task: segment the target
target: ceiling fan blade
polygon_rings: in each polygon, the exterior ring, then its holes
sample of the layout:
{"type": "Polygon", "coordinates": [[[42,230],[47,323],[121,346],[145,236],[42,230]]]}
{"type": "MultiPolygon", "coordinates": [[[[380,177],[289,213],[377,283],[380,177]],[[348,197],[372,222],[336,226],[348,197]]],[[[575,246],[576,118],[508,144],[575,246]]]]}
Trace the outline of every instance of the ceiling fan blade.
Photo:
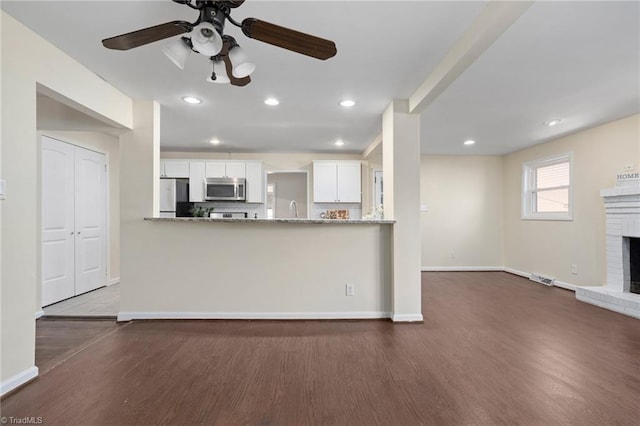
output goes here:
{"type": "Polygon", "coordinates": [[[193,27],[191,23],[184,21],[174,21],[116,36],[102,40],[103,46],[110,49],[121,50],[127,50],[178,35],[192,31],[193,27]]]}
{"type": "Polygon", "coordinates": [[[230,80],[230,84],[236,86],[242,87],[245,86],[251,82],[250,75],[243,78],[238,78],[234,77],[232,72],[233,68],[231,61],[228,54],[230,48],[230,44],[228,40],[224,40],[223,48],[220,54],[224,62],[227,75],[230,80]]]}
{"type": "Polygon", "coordinates": [[[323,60],[336,56],[337,50],[334,42],[287,28],[253,18],[248,18],[243,20],[242,25],[242,31],[248,37],[292,51],[312,57],[323,60]]]}

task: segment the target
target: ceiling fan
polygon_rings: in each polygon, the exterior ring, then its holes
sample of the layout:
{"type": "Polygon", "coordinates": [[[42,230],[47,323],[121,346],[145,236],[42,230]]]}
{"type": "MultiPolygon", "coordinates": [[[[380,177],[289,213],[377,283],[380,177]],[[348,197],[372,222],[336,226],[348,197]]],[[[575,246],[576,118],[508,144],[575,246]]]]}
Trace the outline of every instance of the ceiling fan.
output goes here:
{"type": "Polygon", "coordinates": [[[226,21],[240,28],[246,36],[266,43],[321,60],[329,59],[338,53],[334,42],[253,18],[247,18],[240,22],[233,19],[230,14],[231,10],[242,5],[245,0],[226,0],[222,1],[202,0],[171,0],[199,11],[199,18],[193,24],[186,21],[173,21],[101,40],[104,47],[117,50],[127,50],[179,35],[186,34],[163,48],[164,53],[182,70],[189,55],[192,51],[208,57],[212,61],[213,71],[207,81],[219,83],[229,83],[236,86],[244,86],[251,82],[250,74],[255,70],[255,64],[251,63],[246,55],[233,37],[223,33],[226,21]]]}

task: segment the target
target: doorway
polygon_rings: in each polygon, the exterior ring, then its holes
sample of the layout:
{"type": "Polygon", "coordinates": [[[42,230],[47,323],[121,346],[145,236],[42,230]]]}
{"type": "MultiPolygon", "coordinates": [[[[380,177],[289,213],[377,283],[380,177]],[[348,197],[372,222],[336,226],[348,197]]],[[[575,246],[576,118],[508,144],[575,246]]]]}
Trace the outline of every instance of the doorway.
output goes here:
{"type": "Polygon", "coordinates": [[[41,225],[42,281],[42,307],[103,287],[107,284],[107,231],[107,180],[106,155],[48,137],[42,135],[41,193],[42,221],[41,225]]]}
{"type": "Polygon", "coordinates": [[[267,172],[267,218],[276,219],[286,219],[293,218],[304,219],[308,218],[308,171],[277,171],[277,172],[267,172]]]}

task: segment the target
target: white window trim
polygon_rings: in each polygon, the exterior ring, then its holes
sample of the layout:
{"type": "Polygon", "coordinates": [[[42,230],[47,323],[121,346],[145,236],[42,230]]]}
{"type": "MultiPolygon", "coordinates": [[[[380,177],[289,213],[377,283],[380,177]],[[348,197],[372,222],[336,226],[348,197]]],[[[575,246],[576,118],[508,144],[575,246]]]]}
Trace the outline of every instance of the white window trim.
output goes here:
{"type": "MultiPolygon", "coordinates": [[[[531,161],[523,163],[522,170],[521,215],[521,220],[539,220],[562,221],[572,221],[574,208],[573,195],[574,180],[573,177],[573,154],[570,152],[531,161]],[[569,207],[568,212],[531,212],[533,200],[532,194],[536,191],[530,190],[532,177],[532,170],[541,167],[561,163],[569,161],[570,183],[568,187],[568,199],[569,207]]],[[[549,190],[555,188],[546,188],[543,190],[549,190]]],[[[557,188],[566,188],[564,186],[557,188]]]]}

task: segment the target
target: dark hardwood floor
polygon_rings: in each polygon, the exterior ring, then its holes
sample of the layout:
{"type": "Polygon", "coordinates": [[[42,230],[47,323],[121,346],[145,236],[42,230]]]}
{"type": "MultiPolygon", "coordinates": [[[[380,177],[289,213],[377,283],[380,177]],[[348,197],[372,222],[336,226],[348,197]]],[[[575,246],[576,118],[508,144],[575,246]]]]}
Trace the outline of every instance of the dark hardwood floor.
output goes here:
{"type": "Polygon", "coordinates": [[[40,318],[36,324],[36,347],[35,362],[41,375],[94,342],[106,334],[118,328],[115,320],[85,320],[60,319],[40,318]]]}
{"type": "Polygon", "coordinates": [[[140,424],[145,425],[418,425],[489,425],[637,425],[640,414],[640,321],[576,301],[573,292],[532,283],[525,279],[500,272],[464,273],[423,273],[423,324],[395,324],[385,321],[185,321],[134,322],[119,327],[2,402],[2,416],[41,416],[46,425],[140,424]]]}

